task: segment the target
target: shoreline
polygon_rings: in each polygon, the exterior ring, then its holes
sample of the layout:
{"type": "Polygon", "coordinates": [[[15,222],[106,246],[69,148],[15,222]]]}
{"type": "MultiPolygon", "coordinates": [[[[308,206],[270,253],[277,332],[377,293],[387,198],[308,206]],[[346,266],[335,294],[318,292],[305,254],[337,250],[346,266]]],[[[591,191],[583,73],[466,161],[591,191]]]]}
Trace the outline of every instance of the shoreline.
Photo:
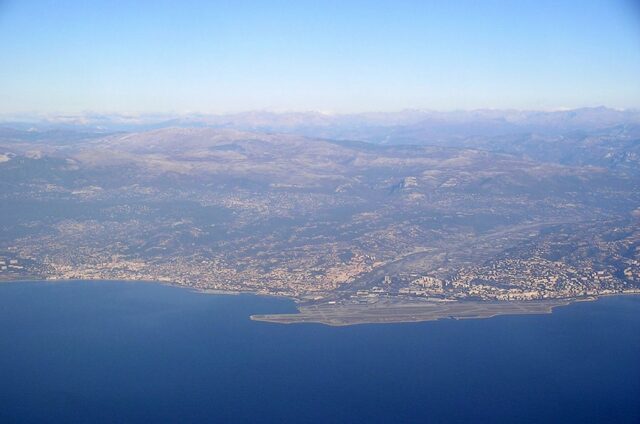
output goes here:
{"type": "Polygon", "coordinates": [[[640,289],[617,293],[608,293],[572,298],[545,299],[524,301],[468,301],[460,300],[448,302],[436,302],[432,301],[399,299],[388,300],[382,304],[350,305],[334,305],[324,304],[300,306],[298,299],[288,296],[267,294],[248,291],[197,288],[159,280],[120,280],[98,279],[0,279],[0,283],[74,283],[91,282],[156,284],[188,290],[192,292],[207,295],[239,296],[244,294],[254,296],[285,299],[293,302],[297,313],[256,314],[248,316],[251,321],[279,324],[291,324],[308,323],[321,324],[336,327],[365,324],[393,324],[422,322],[452,319],[457,320],[485,319],[503,315],[521,315],[550,314],[557,308],[580,302],[592,302],[604,297],[632,295],[640,296],[640,289]]]}
{"type": "Polygon", "coordinates": [[[0,286],[4,283],[49,283],[54,284],[58,283],[87,282],[125,283],[132,283],[155,284],[183,289],[196,293],[207,295],[227,295],[231,296],[248,295],[263,297],[286,299],[298,303],[298,299],[292,297],[281,295],[275,295],[250,291],[214,289],[201,288],[183,285],[167,281],[155,280],[135,280],[113,279],[65,279],[29,278],[27,279],[0,279],[0,286]]]}

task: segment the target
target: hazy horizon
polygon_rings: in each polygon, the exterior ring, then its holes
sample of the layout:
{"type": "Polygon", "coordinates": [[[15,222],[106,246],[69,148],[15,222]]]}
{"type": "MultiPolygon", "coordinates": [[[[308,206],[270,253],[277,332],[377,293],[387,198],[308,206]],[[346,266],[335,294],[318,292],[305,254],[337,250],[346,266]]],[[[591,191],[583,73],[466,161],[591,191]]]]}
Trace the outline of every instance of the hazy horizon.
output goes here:
{"type": "Polygon", "coordinates": [[[105,117],[139,118],[152,117],[187,117],[191,116],[216,117],[250,114],[271,114],[276,115],[299,114],[314,114],[326,116],[339,116],[362,115],[414,113],[435,114],[445,114],[487,112],[540,113],[547,113],[566,112],[584,110],[605,110],[619,112],[640,112],[640,107],[615,107],[599,104],[573,107],[543,108],[495,108],[489,107],[441,109],[427,108],[373,109],[366,109],[346,112],[312,109],[244,109],[215,112],[195,111],[146,111],[132,112],[89,110],[71,112],[51,111],[29,111],[7,112],[0,113],[0,119],[19,118],[56,118],[105,117]]]}

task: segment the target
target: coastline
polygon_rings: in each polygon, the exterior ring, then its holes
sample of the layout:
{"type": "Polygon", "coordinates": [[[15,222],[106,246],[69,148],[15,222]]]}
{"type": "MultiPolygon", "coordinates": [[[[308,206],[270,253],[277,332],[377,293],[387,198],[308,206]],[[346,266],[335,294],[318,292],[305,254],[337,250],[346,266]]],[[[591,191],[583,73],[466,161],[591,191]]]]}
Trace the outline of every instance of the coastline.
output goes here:
{"type": "Polygon", "coordinates": [[[23,279],[0,279],[0,285],[4,283],[45,283],[50,284],[79,282],[97,282],[120,283],[134,283],[155,284],[182,289],[188,290],[192,292],[207,295],[227,295],[231,296],[246,295],[287,299],[297,303],[298,299],[288,296],[267,294],[254,291],[211,289],[193,287],[179,284],[168,281],[157,280],[107,279],[66,279],[28,278],[23,279]]]}
{"type": "Polygon", "coordinates": [[[93,282],[158,284],[192,291],[198,294],[231,296],[246,295],[280,298],[292,301],[297,309],[297,313],[279,314],[257,314],[248,316],[251,321],[281,324],[296,324],[305,323],[322,324],[336,327],[365,324],[388,324],[411,323],[444,320],[448,319],[457,320],[484,319],[505,315],[552,314],[555,308],[579,302],[589,302],[596,301],[602,297],[640,295],[640,288],[616,293],[608,293],[572,298],[565,298],[522,301],[463,301],[441,302],[400,299],[389,300],[380,304],[331,305],[327,304],[307,305],[301,306],[298,299],[292,297],[245,291],[195,288],[166,281],[148,280],[69,279],[30,279],[10,279],[0,280],[0,284],[5,283],[70,283],[93,282]]]}

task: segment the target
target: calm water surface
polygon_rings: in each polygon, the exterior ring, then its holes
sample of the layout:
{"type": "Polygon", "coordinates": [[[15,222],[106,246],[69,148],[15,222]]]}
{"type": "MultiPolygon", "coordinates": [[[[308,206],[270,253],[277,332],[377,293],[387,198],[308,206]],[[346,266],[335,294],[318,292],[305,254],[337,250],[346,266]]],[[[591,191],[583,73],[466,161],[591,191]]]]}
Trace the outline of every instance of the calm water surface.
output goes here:
{"type": "Polygon", "coordinates": [[[640,423],[640,296],[612,297],[557,309],[552,315],[494,317],[486,320],[448,321],[391,325],[365,325],[335,328],[314,324],[282,325],[249,321],[250,313],[294,312],[294,305],[287,300],[246,296],[213,296],[150,283],[75,282],[67,283],[0,283],[0,422],[177,422],[320,423],[505,422],[509,423],[570,422],[640,423]]]}

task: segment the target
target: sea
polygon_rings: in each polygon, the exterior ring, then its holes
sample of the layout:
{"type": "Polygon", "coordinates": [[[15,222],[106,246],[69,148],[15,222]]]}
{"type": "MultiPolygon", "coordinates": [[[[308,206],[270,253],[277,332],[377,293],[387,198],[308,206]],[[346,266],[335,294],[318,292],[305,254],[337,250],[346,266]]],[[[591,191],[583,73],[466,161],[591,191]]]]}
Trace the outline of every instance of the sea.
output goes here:
{"type": "Polygon", "coordinates": [[[558,308],[549,314],[394,324],[368,324],[334,328],[319,324],[279,324],[250,321],[249,315],[296,311],[291,300],[250,295],[212,295],[155,283],[78,281],[0,283],[0,423],[489,423],[640,423],[640,296],[614,296],[558,308]]]}

